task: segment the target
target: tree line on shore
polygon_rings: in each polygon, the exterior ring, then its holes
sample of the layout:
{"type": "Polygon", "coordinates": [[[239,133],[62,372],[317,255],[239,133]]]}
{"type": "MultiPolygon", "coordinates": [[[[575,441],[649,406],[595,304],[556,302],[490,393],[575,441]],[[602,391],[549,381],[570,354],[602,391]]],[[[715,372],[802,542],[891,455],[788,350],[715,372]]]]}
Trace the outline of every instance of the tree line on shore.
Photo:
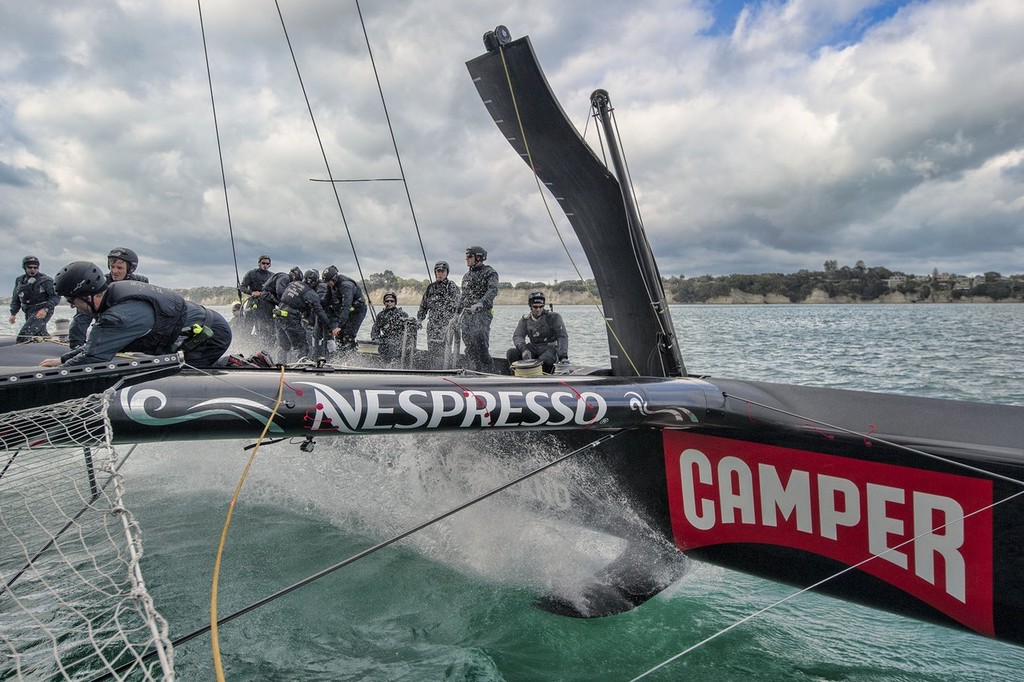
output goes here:
{"type": "MultiPolygon", "coordinates": [[[[705,303],[730,297],[737,291],[753,296],[781,298],[796,304],[809,299],[818,291],[828,298],[865,302],[876,301],[894,292],[906,295],[911,300],[953,300],[987,298],[995,301],[1024,300],[1024,274],[1005,276],[997,272],[988,272],[975,278],[934,272],[929,276],[908,275],[881,267],[866,267],[860,261],[854,266],[839,267],[835,261],[827,261],[822,271],[803,270],[793,273],[734,274],[721,276],[703,275],[695,277],[675,276],[662,279],[668,301],[682,304],[705,303]]],[[[565,280],[552,283],[523,281],[515,283],[503,282],[499,284],[499,304],[523,303],[529,291],[540,289],[547,294],[549,302],[560,304],[588,303],[598,294],[594,280],[565,280]]],[[[426,279],[402,278],[388,270],[367,276],[366,287],[371,294],[390,290],[406,292],[405,307],[420,303],[407,300],[410,293],[423,293],[430,281],[426,279]]],[[[235,288],[208,286],[177,290],[188,298],[209,304],[228,305],[240,299],[235,288]]]]}
{"type": "Polygon", "coordinates": [[[823,271],[802,270],[793,274],[769,273],[754,275],[701,276],[692,278],[672,277],[664,279],[666,294],[675,303],[701,303],[728,296],[734,291],[755,295],[783,297],[794,303],[807,300],[819,291],[829,298],[865,302],[876,301],[892,293],[904,294],[909,300],[922,301],[939,299],[952,300],[987,298],[996,301],[1011,299],[1024,300],[1024,274],[1005,276],[993,270],[975,278],[935,271],[929,276],[909,275],[882,267],[865,267],[861,261],[853,267],[838,267],[835,261],[827,261],[823,271]]]}

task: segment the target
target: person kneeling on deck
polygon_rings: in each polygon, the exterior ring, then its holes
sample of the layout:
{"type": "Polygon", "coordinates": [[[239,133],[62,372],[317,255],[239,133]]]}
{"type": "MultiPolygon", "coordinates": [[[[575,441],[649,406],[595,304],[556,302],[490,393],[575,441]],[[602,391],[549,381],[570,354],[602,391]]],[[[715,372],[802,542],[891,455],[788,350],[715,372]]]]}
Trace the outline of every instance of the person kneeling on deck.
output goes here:
{"type": "Polygon", "coordinates": [[[393,292],[388,292],[383,296],[384,310],[377,314],[371,331],[370,340],[378,342],[378,353],[382,362],[391,363],[402,358],[404,348],[411,349],[415,348],[416,336],[416,321],[397,306],[397,295],[393,292]]]}
{"type": "Polygon", "coordinates": [[[565,324],[560,314],[545,309],[545,296],[542,292],[536,291],[529,294],[528,299],[530,311],[521,318],[513,335],[514,347],[508,349],[506,356],[510,364],[517,361],[535,359],[541,361],[545,373],[552,373],[556,361],[561,362],[568,360],[568,336],[565,324]]]}
{"type": "Polygon", "coordinates": [[[284,290],[276,307],[273,312],[280,351],[280,361],[285,364],[292,362],[309,353],[306,331],[302,324],[303,316],[318,319],[325,329],[330,329],[331,335],[336,337],[341,331],[339,327],[332,326],[316,291],[320,278],[318,271],[311,269],[305,272],[302,280],[290,282],[284,290]]]}
{"type": "Polygon", "coordinates": [[[168,289],[137,281],[108,282],[104,273],[95,263],[76,260],[59,271],[54,279],[56,293],[64,298],[80,312],[93,316],[94,321],[85,344],[58,358],[47,358],[39,364],[44,367],[69,366],[108,362],[119,352],[138,352],[155,355],[184,351],[184,363],[198,367],[212,367],[227,350],[231,341],[231,330],[227,321],[219,314],[184,298],[168,289]]]}

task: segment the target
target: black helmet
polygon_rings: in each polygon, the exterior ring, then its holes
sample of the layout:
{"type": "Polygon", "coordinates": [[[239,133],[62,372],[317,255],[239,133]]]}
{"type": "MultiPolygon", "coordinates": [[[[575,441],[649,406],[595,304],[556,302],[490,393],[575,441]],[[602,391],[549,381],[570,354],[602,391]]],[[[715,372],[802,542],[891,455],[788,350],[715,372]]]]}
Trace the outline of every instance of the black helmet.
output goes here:
{"type": "Polygon", "coordinates": [[[319,272],[313,269],[310,269],[305,271],[303,278],[303,282],[308,286],[315,289],[320,281],[320,277],[319,272]]]}
{"type": "Polygon", "coordinates": [[[67,298],[80,298],[104,291],[107,287],[107,281],[104,272],[94,263],[86,261],[76,261],[67,265],[58,272],[54,278],[54,287],[57,294],[67,298]]]}
{"type": "Polygon", "coordinates": [[[339,273],[337,267],[333,265],[323,268],[321,275],[324,282],[329,281],[334,279],[339,273]]]}
{"type": "Polygon", "coordinates": [[[40,263],[39,259],[32,255],[28,255],[23,258],[22,264],[23,270],[30,265],[35,265],[33,266],[39,267],[40,263]]]}
{"type": "Polygon", "coordinates": [[[546,301],[544,293],[539,291],[534,291],[529,294],[528,299],[528,305],[540,304],[542,305],[546,303],[546,301]]]}
{"type": "Polygon", "coordinates": [[[389,298],[393,300],[397,305],[397,295],[393,291],[389,291],[384,294],[382,301],[386,303],[389,298]]]}
{"type": "Polygon", "coordinates": [[[272,262],[272,260],[269,255],[260,255],[257,260],[257,265],[259,265],[261,261],[265,260],[268,261],[272,262]]]}
{"type": "Polygon", "coordinates": [[[434,265],[434,271],[442,270],[445,272],[450,272],[449,262],[442,260],[438,260],[434,265]]]}
{"type": "Polygon", "coordinates": [[[292,281],[297,281],[303,278],[303,271],[297,265],[289,270],[289,276],[292,281]]]}
{"type": "Polygon", "coordinates": [[[471,256],[478,257],[481,261],[485,261],[487,257],[487,251],[483,247],[479,246],[469,246],[466,250],[466,256],[471,256]]]}
{"type": "Polygon", "coordinates": [[[127,273],[133,273],[138,266],[139,260],[138,255],[133,250],[126,247],[114,247],[108,254],[108,268],[110,259],[117,259],[125,261],[128,265],[127,273]]]}

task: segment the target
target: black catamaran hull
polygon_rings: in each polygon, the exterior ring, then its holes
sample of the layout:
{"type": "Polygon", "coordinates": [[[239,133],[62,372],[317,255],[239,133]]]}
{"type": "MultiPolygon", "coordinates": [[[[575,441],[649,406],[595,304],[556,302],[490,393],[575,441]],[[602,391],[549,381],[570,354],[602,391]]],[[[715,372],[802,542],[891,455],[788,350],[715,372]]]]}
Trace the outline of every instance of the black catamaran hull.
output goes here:
{"type": "MultiPolygon", "coordinates": [[[[1018,445],[1024,438],[1024,421],[1018,407],[715,379],[630,379],[594,376],[527,379],[431,374],[361,373],[309,369],[304,371],[245,370],[189,371],[116,389],[109,412],[115,442],[256,438],[267,425],[268,438],[493,431],[562,453],[587,444],[611,431],[626,430],[596,450],[600,464],[663,541],[631,536],[626,559],[598,578],[583,599],[570,604],[551,597],[543,605],[559,613],[590,616],[620,612],[647,600],[681,574],[682,563],[651,577],[656,564],[672,564],[664,548],[672,544],[686,555],[803,587],[832,577],[818,589],[840,597],[1015,642],[1024,642],[1021,569],[1024,565],[1023,497],[996,504],[1021,492],[1024,464],[1018,445]]],[[[622,533],[624,519],[594,511],[583,483],[569,494],[577,521],[604,533],[622,533]]],[[[54,443],[66,432],[61,424],[53,424],[54,443]]]]}

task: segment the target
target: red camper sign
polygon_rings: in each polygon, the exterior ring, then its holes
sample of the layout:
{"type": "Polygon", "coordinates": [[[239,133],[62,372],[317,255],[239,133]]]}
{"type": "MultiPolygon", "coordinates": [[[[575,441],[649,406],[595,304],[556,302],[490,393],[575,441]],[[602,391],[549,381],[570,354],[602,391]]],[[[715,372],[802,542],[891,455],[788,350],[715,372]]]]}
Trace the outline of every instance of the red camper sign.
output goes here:
{"type": "Polygon", "coordinates": [[[976,631],[993,635],[992,502],[992,482],[980,479],[683,432],[665,430],[663,439],[674,540],[682,551],[721,543],[761,543],[785,546],[829,557],[867,572],[907,592],[976,631]]]}

